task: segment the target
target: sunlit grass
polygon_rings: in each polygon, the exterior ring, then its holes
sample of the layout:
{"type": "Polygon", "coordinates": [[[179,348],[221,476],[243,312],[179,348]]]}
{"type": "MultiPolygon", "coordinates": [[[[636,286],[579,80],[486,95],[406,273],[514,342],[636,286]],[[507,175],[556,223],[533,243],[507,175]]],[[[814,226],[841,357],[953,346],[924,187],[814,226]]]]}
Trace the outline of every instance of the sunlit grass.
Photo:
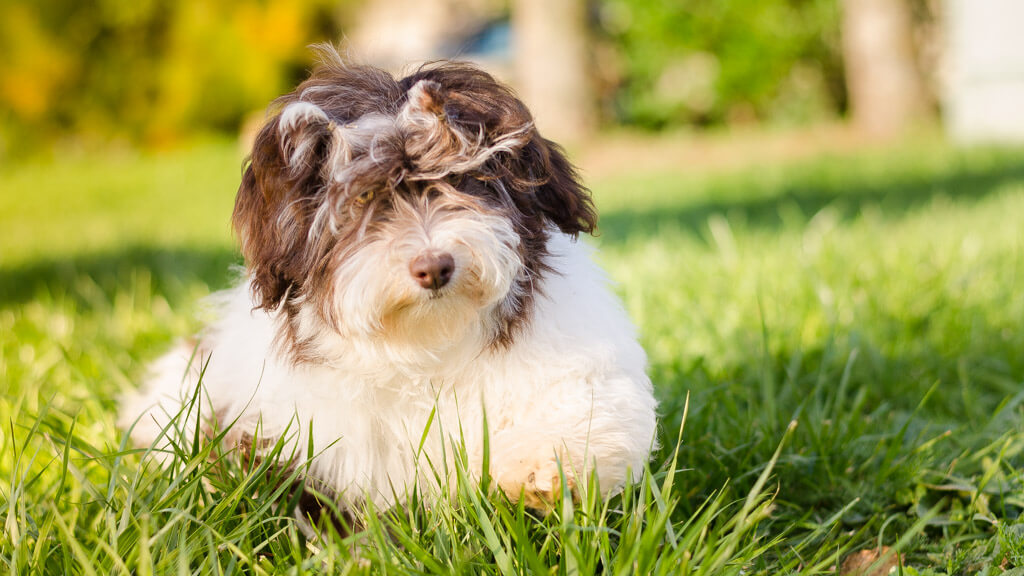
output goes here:
{"type": "Polygon", "coordinates": [[[1024,565],[1024,476],[1024,166],[1016,151],[956,151],[937,143],[730,173],[624,174],[593,183],[604,221],[599,254],[640,331],[662,407],[661,449],[644,480],[610,501],[567,502],[541,519],[470,484],[461,485],[454,502],[370,513],[365,531],[308,542],[290,517],[287,473],[243,465],[211,446],[208,453],[182,454],[171,471],[125,451],[113,421],[117,394],[135,385],[146,364],[174,338],[195,331],[197,300],[230,281],[229,265],[237,262],[227,224],[241,159],[232,143],[210,143],[168,156],[84,159],[0,171],[0,522],[0,555],[11,573],[439,573],[594,573],[793,574],[834,573],[847,552],[884,545],[900,548],[905,573],[994,574],[1024,565]],[[679,444],[687,396],[690,404],[679,444]]]}
{"type": "Polygon", "coordinates": [[[41,160],[0,168],[0,265],[9,266],[47,259],[144,247],[232,248],[228,219],[241,173],[243,154],[233,142],[210,141],[200,143],[189,149],[162,155],[133,153],[80,155],[64,161],[55,159],[41,160]]]}

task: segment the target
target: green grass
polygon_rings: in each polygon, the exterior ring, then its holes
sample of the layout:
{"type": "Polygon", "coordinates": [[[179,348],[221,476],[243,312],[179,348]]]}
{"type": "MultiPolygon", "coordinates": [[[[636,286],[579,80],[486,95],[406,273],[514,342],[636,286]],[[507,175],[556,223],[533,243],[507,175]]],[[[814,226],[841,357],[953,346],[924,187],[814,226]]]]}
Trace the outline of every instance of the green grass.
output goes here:
{"type": "Polygon", "coordinates": [[[610,501],[564,502],[547,518],[538,518],[480,488],[461,482],[456,502],[370,513],[363,532],[308,542],[288,517],[290,479],[267,464],[246,467],[209,445],[204,453],[182,454],[171,471],[125,449],[114,423],[116,399],[173,338],[193,332],[198,298],[230,282],[229,266],[238,263],[227,222],[241,159],[233,143],[209,142],[167,157],[108,157],[0,168],[0,557],[10,574],[402,573],[833,574],[849,552],[885,545],[899,550],[904,574],[1018,574],[1024,567],[1024,183],[1022,151],[958,150],[927,141],[869,153],[712,173],[623,174],[593,183],[603,217],[600,254],[640,331],[662,408],[661,448],[644,480],[610,501]]]}

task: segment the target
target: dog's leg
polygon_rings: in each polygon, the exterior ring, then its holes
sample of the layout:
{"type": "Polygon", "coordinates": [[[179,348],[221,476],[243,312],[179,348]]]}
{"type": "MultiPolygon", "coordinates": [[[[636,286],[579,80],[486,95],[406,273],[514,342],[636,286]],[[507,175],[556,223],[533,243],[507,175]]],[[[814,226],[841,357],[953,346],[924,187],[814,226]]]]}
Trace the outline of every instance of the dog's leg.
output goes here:
{"type": "Polygon", "coordinates": [[[578,500],[590,484],[591,475],[595,476],[602,496],[621,490],[629,478],[636,479],[643,470],[654,443],[655,425],[655,403],[646,380],[638,381],[623,374],[614,373],[597,375],[532,388],[533,394],[521,387],[515,401],[491,407],[487,416],[497,424],[491,430],[490,439],[491,475],[498,487],[516,502],[522,499],[526,506],[548,512],[567,494],[578,500]]]}

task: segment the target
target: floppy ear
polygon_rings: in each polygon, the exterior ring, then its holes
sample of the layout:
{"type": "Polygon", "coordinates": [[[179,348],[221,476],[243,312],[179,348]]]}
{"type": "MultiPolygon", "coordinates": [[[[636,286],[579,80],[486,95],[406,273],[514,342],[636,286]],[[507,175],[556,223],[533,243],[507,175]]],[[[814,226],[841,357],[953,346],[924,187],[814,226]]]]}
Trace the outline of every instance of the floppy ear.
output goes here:
{"type": "Polygon", "coordinates": [[[257,135],[236,199],[232,219],[252,281],[257,306],[269,310],[277,307],[291,288],[300,287],[313,260],[312,247],[308,245],[308,231],[313,218],[316,202],[298,201],[324,193],[324,171],[329,156],[334,126],[322,109],[308,102],[292,102],[266,124],[257,135]]]}
{"type": "Polygon", "coordinates": [[[548,221],[558,227],[562,232],[576,237],[581,231],[593,235],[597,225],[597,214],[589,191],[581,182],[576,168],[570,163],[561,147],[557,144],[542,137],[534,131],[534,136],[523,151],[525,161],[538,184],[534,190],[534,200],[536,207],[548,221]]]}

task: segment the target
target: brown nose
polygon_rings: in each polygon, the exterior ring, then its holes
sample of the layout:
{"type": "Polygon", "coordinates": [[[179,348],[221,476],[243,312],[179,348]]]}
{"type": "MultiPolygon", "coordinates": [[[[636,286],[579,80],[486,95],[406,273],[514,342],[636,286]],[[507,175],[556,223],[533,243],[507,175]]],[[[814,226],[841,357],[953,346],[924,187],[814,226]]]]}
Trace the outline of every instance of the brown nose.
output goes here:
{"type": "Polygon", "coordinates": [[[409,270],[411,275],[423,289],[439,290],[449,282],[455,270],[455,263],[453,257],[448,252],[440,253],[429,252],[415,257],[410,263],[409,270]]]}

